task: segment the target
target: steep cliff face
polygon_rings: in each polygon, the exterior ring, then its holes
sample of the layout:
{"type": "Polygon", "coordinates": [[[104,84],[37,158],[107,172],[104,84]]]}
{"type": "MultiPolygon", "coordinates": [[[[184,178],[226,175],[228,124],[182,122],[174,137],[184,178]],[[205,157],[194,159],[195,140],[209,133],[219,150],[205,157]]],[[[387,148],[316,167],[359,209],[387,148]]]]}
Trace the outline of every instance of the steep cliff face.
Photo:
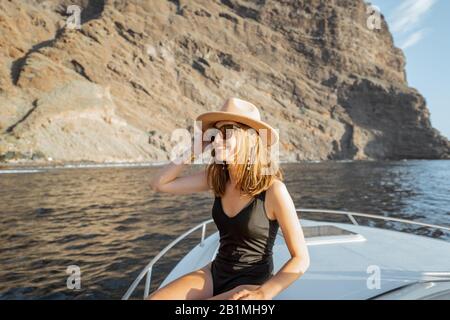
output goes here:
{"type": "Polygon", "coordinates": [[[0,161],[138,161],[167,160],[173,144],[169,136],[175,128],[191,128],[198,113],[219,109],[226,98],[233,96],[249,100],[260,108],[263,118],[280,131],[280,160],[443,158],[449,158],[450,142],[431,126],[425,100],[416,90],[408,87],[405,72],[405,56],[394,45],[386,23],[382,20],[381,29],[370,30],[367,26],[367,8],[363,0],[293,0],[273,1],[203,0],[199,1],[165,0],[146,1],[130,0],[100,1],[90,0],[50,1],[15,0],[0,2],[0,161]],[[66,9],[71,3],[81,6],[81,29],[68,30],[66,9]]]}

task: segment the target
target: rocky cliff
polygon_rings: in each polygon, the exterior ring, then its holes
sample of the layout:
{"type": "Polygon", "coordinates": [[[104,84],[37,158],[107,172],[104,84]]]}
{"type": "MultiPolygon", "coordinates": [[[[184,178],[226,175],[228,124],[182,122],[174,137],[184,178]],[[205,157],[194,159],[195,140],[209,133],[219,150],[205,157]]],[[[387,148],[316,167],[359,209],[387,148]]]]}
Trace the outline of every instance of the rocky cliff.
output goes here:
{"type": "Polygon", "coordinates": [[[361,0],[284,0],[280,1],[206,0],[189,1],[177,0],[65,0],[55,1],[12,0],[0,2],[0,162],[33,161],[163,161],[169,159],[169,151],[174,143],[169,140],[174,128],[192,128],[195,118],[199,113],[218,109],[227,97],[234,96],[249,100],[259,107],[265,120],[280,130],[280,160],[449,158],[450,142],[431,126],[425,99],[415,89],[408,87],[405,71],[405,58],[401,50],[395,47],[387,25],[381,16],[381,29],[369,29],[367,5],[361,0]],[[80,29],[67,28],[67,7],[74,4],[81,8],[80,29]]]}

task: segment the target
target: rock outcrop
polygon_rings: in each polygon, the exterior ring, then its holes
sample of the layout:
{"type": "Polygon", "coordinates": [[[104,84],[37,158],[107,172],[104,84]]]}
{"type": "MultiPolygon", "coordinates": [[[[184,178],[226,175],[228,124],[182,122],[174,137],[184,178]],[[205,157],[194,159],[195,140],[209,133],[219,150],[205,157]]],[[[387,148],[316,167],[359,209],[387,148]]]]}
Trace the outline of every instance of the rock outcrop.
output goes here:
{"type": "Polygon", "coordinates": [[[226,98],[233,96],[249,100],[260,108],[264,119],[280,130],[280,160],[375,159],[426,159],[449,158],[450,144],[431,124],[425,100],[416,89],[408,87],[405,71],[405,58],[401,50],[395,47],[386,22],[381,16],[381,28],[371,30],[367,24],[367,5],[361,0],[285,0],[281,1],[207,0],[196,1],[164,0],[141,1],[137,0],[70,0],[50,1],[14,0],[0,2],[0,162],[167,161],[174,143],[169,140],[175,128],[192,128],[195,117],[200,113],[218,109],[226,98]],[[67,28],[67,7],[74,4],[81,8],[81,29],[67,28]]]}

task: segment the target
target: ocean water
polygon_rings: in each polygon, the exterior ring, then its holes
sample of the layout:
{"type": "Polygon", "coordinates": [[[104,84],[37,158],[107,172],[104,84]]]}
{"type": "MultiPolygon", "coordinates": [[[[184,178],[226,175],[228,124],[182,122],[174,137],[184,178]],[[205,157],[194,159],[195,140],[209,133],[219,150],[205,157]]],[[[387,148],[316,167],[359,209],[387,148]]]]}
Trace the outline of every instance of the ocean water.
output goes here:
{"type": "MultiPolygon", "coordinates": [[[[206,193],[179,196],[163,193],[154,193],[148,186],[148,181],[161,167],[144,165],[98,167],[94,166],[77,167],[0,169],[0,299],[119,299],[145,265],[161,250],[179,235],[201,222],[211,218],[212,194],[206,193]],[[68,267],[76,265],[80,271],[80,289],[67,289],[68,267]]],[[[339,162],[299,163],[281,164],[285,175],[285,182],[297,208],[346,210],[400,218],[446,226],[450,226],[450,161],[390,161],[362,162],[343,161],[339,162]]],[[[201,236],[199,231],[170,250],[168,255],[158,262],[153,270],[152,289],[156,288],[180,257],[195,245],[201,236]]],[[[378,227],[387,227],[450,241],[450,235],[436,230],[389,223],[365,221],[378,227]]],[[[206,235],[217,231],[211,223],[206,235]]],[[[200,169],[193,165],[186,173],[200,169]]]]}

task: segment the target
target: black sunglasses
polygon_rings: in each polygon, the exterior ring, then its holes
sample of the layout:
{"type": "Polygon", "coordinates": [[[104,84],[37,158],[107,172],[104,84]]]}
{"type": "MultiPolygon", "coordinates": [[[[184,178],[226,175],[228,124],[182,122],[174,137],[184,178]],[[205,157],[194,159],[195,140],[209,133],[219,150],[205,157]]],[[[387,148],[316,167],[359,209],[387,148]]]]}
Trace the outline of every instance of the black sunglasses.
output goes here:
{"type": "MultiPolygon", "coordinates": [[[[223,141],[224,140],[230,139],[233,135],[233,130],[241,128],[239,125],[233,124],[226,124],[218,128],[214,126],[214,128],[219,130],[221,133],[223,141]]],[[[215,135],[211,136],[211,142],[214,141],[215,135]]]]}

